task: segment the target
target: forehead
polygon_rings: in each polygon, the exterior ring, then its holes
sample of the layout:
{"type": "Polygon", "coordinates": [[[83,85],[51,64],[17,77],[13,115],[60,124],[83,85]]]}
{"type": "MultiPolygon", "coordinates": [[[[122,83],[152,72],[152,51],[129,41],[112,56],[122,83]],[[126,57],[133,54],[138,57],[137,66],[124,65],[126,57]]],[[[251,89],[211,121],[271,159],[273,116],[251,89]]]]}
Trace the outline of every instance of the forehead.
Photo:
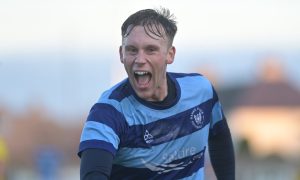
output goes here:
{"type": "Polygon", "coordinates": [[[167,38],[165,33],[162,27],[159,28],[161,28],[160,31],[162,35],[162,36],[157,35],[159,34],[156,28],[154,27],[150,27],[145,30],[145,27],[140,25],[134,27],[133,28],[129,26],[128,30],[126,31],[129,31],[129,34],[123,38],[123,42],[124,44],[141,43],[145,42],[152,43],[160,43],[164,44],[167,43],[167,38]],[[152,28],[151,29],[151,31],[150,30],[149,28],[152,28]],[[154,32],[150,32],[152,31],[154,32]]]}

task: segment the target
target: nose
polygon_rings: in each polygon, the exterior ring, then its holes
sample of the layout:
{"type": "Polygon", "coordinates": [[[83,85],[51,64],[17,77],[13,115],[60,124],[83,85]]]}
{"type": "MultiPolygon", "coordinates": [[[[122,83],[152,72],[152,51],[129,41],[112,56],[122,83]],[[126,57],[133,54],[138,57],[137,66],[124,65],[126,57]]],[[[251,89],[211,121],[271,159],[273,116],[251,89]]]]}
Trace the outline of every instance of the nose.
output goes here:
{"type": "Polygon", "coordinates": [[[136,55],[135,62],[135,63],[140,64],[142,64],[146,63],[146,59],[145,54],[141,51],[136,55]]]}

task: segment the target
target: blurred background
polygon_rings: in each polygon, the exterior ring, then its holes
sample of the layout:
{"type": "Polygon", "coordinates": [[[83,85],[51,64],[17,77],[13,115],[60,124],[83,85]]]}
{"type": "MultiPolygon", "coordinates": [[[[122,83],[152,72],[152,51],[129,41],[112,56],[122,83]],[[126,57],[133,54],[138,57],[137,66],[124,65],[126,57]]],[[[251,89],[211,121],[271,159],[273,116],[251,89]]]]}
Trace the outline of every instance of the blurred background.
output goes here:
{"type": "MultiPolygon", "coordinates": [[[[142,0],[111,1],[97,0],[82,1],[76,0],[26,0],[0,0],[0,179],[13,180],[56,180],[79,179],[79,159],[76,154],[83,124],[91,107],[105,89],[127,76],[119,60],[118,49],[121,42],[120,26],[129,15],[140,9],[166,7],[178,18],[178,32],[174,42],[177,52],[174,64],[169,66],[169,71],[202,73],[212,81],[216,88],[225,111],[234,141],[236,157],[237,179],[246,180],[300,180],[300,0],[257,0],[247,1],[229,0],[225,1],[189,0],[183,2],[178,0],[154,0],[150,1],[142,0]]],[[[208,159],[206,173],[208,180],[215,179],[208,159]]]]}

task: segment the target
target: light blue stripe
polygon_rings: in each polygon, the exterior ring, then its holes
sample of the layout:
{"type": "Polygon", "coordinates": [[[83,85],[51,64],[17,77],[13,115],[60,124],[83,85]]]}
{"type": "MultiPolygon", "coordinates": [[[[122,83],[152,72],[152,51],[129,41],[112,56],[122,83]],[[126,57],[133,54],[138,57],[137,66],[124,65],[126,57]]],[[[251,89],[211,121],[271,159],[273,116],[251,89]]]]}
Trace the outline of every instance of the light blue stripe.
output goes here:
{"type": "Polygon", "coordinates": [[[201,103],[213,97],[213,93],[211,84],[205,77],[201,76],[189,76],[191,77],[186,77],[177,79],[178,82],[181,88],[181,99],[185,100],[186,99],[192,100],[192,103],[194,99],[195,101],[200,100],[198,103],[201,103]]]}
{"type": "Polygon", "coordinates": [[[186,177],[180,180],[204,180],[204,168],[201,168],[196,172],[191,175],[192,176],[186,177]]]}
{"type": "Polygon", "coordinates": [[[218,102],[216,102],[213,108],[212,113],[212,119],[211,128],[218,122],[222,120],[223,119],[222,108],[221,104],[218,100],[218,102]]]}
{"type": "Polygon", "coordinates": [[[159,164],[171,162],[177,159],[180,159],[197,153],[204,149],[207,145],[208,134],[209,128],[209,124],[202,129],[193,133],[193,134],[180,138],[170,142],[151,147],[150,149],[142,148],[121,148],[118,152],[116,156],[115,163],[128,167],[145,167],[144,162],[150,162],[155,164],[159,164]]]}
{"type": "Polygon", "coordinates": [[[190,77],[186,77],[180,78],[179,77],[178,82],[181,88],[181,96],[179,102],[174,106],[168,109],[162,110],[158,110],[152,109],[142,104],[133,97],[135,96],[130,96],[123,99],[120,103],[116,101],[112,100],[106,100],[102,99],[103,102],[108,103],[115,107],[119,111],[123,113],[129,125],[129,126],[134,125],[141,125],[150,123],[164,118],[169,117],[187,110],[200,104],[212,98],[213,94],[212,88],[210,82],[205,78],[201,76],[194,76],[190,77]]]}
{"type": "Polygon", "coordinates": [[[80,142],[88,140],[100,140],[105,141],[112,144],[116,150],[117,148],[118,150],[118,145],[120,141],[119,137],[115,133],[110,127],[104,124],[98,122],[92,121],[87,121],[84,126],[80,141],[80,142]]]}

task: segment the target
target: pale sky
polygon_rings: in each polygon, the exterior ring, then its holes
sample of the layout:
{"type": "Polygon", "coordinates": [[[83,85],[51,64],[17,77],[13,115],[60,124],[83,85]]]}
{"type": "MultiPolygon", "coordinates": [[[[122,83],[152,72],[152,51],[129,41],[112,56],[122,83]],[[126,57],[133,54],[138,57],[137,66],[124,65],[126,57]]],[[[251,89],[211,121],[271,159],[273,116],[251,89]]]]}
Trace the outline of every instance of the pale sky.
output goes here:
{"type": "Polygon", "coordinates": [[[299,85],[300,47],[300,0],[214,0],[187,0],[183,1],[175,0],[52,0],[0,0],[0,80],[1,84],[0,93],[0,103],[16,108],[23,109],[36,100],[40,101],[55,112],[87,112],[92,104],[96,101],[100,94],[111,85],[127,76],[118,58],[118,48],[121,42],[121,36],[120,27],[124,20],[131,14],[141,9],[166,7],[174,14],[178,23],[178,31],[174,41],[177,50],[175,63],[170,66],[171,71],[195,71],[194,67],[211,67],[218,76],[223,85],[254,82],[259,61],[257,53],[261,51],[282,52],[287,53],[283,61],[287,68],[289,78],[299,85]]]}
{"type": "Polygon", "coordinates": [[[125,18],[132,13],[143,8],[156,8],[161,6],[169,8],[173,12],[177,18],[178,24],[178,33],[174,43],[184,47],[211,48],[216,48],[257,47],[261,48],[268,47],[280,48],[289,47],[299,47],[300,41],[300,1],[294,0],[249,0],[245,1],[231,0],[222,1],[196,0],[188,0],[184,1],[174,0],[128,0],[122,1],[112,0],[108,1],[104,0],[91,0],[87,1],[75,0],[53,0],[49,1],[33,0],[0,0],[0,7],[0,52],[29,51],[56,49],[62,48],[71,50],[89,51],[101,48],[117,47],[120,43],[120,27],[125,18]]]}

